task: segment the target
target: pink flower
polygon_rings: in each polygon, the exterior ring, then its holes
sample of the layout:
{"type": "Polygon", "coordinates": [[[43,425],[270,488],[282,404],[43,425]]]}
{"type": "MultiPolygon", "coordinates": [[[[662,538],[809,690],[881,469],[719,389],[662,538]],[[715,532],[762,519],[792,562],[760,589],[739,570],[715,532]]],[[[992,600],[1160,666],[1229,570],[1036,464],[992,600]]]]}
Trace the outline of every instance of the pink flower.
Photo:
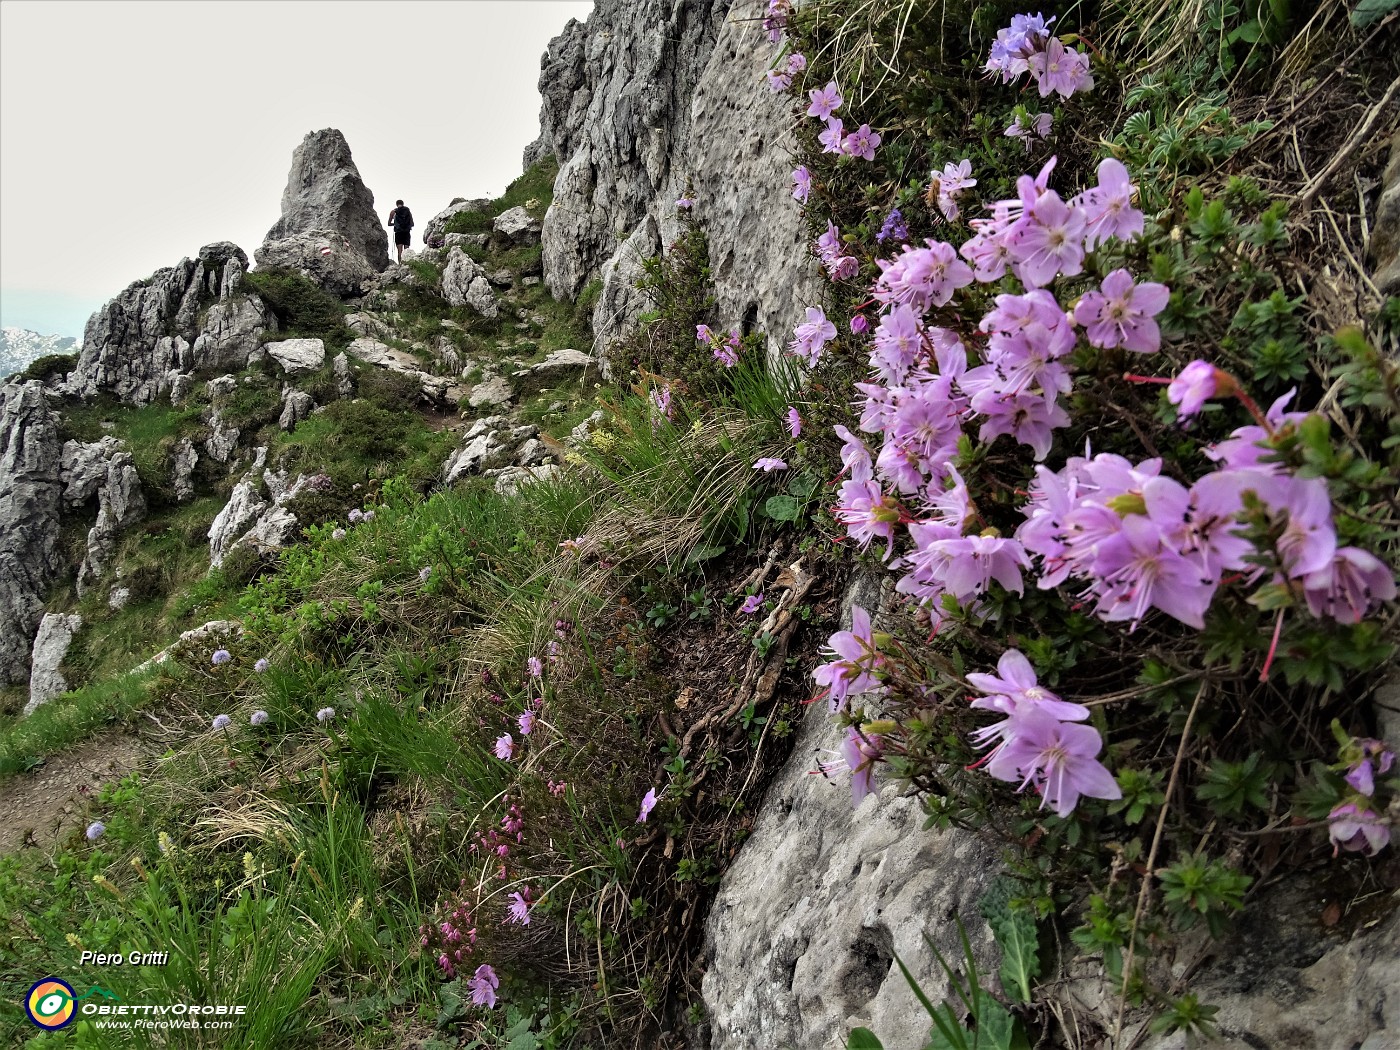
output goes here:
{"type": "Polygon", "coordinates": [[[1131,183],[1128,171],[1122,163],[1112,158],[1106,158],[1097,166],[1098,185],[1080,194],[1073,202],[1082,208],[1086,217],[1085,246],[1091,251],[1102,241],[1112,237],[1130,241],[1141,235],[1144,229],[1144,215],[1131,204],[1136,187],[1131,183]]]}
{"type": "Polygon", "coordinates": [[[827,688],[829,708],[833,713],[844,707],[849,696],[879,689],[881,685],[874,672],[883,666],[884,658],[876,649],[873,641],[871,621],[868,612],[860,606],[852,606],[852,630],[836,632],[829,639],[823,653],[832,658],[812,672],[814,681],[827,688]]]}
{"type": "Polygon", "coordinates": [[[496,990],[500,984],[498,978],[492,967],[487,964],[482,964],[477,969],[468,984],[472,992],[472,1000],[475,1005],[494,1008],[497,1001],[496,990]]]}
{"type": "Polygon", "coordinates": [[[1373,809],[1359,806],[1354,802],[1346,802],[1334,808],[1329,814],[1329,837],[1334,845],[1334,857],[1341,850],[1355,852],[1366,851],[1368,856],[1374,856],[1389,843],[1390,835],[1389,827],[1373,809]]]}
{"type": "Polygon", "coordinates": [[[792,196],[800,202],[807,202],[811,189],[811,176],[809,170],[804,166],[800,166],[791,173],[794,186],[792,196]]]}
{"type": "Polygon", "coordinates": [[[515,744],[512,737],[509,733],[505,733],[495,741],[494,752],[497,757],[504,761],[510,761],[513,756],[515,748],[515,744]]]}
{"type": "Polygon", "coordinates": [[[1113,776],[1096,758],[1103,746],[1099,733],[1093,727],[1060,721],[1044,711],[1030,711],[1018,718],[1013,732],[986,767],[995,778],[1011,782],[1020,779],[1022,788],[1033,783],[1042,794],[1042,806],[1048,803],[1060,818],[1068,817],[1082,796],[1112,800],[1121,798],[1121,792],[1113,776]]]}
{"type": "Polygon", "coordinates": [[[1154,318],[1167,304],[1170,294],[1165,285],[1149,282],[1135,286],[1131,273],[1125,269],[1116,269],[1103,280],[1100,291],[1088,291],[1074,308],[1074,320],[1083,327],[1091,345],[1107,348],[1121,346],[1129,350],[1146,353],[1157,351],[1160,347],[1160,332],[1154,318]]]}
{"type": "Polygon", "coordinates": [[[641,803],[637,823],[645,823],[657,804],[657,796],[655,788],[651,788],[644,796],[641,803]]]}
{"type": "Polygon", "coordinates": [[[868,124],[862,124],[857,130],[845,138],[843,146],[843,150],[846,154],[866,160],[873,160],[875,156],[875,150],[881,142],[881,136],[877,133],[873,132],[868,124]]]}
{"type": "Polygon", "coordinates": [[[529,925],[530,919],[528,893],[528,887],[523,895],[521,892],[514,892],[509,895],[509,910],[508,921],[521,925],[529,925]]]}
{"type": "Polygon", "coordinates": [[[843,120],[839,117],[829,116],[825,122],[825,130],[818,134],[818,141],[824,147],[823,153],[840,155],[846,153],[846,137],[843,120]]]}
{"type": "Polygon", "coordinates": [[[800,414],[795,407],[789,406],[786,416],[788,427],[791,437],[796,438],[800,435],[802,428],[802,423],[800,414]]]}
{"type": "Polygon", "coordinates": [[[536,717],[534,710],[527,709],[519,714],[517,718],[517,722],[519,729],[523,736],[527,736],[531,733],[536,717]]]}
{"type": "Polygon", "coordinates": [[[791,86],[792,80],[791,74],[785,70],[770,69],[765,74],[770,90],[777,93],[787,90],[791,86]]]}
{"type": "Polygon", "coordinates": [[[1029,56],[1028,61],[1029,70],[1039,86],[1039,94],[1043,98],[1055,92],[1066,98],[1078,91],[1090,90],[1094,83],[1089,71],[1089,57],[1070,48],[1066,48],[1057,37],[1049,37],[1043,51],[1029,56]]]}
{"type": "Polygon", "coordinates": [[[787,69],[789,73],[795,74],[804,71],[807,67],[807,61],[806,56],[798,52],[793,52],[788,55],[787,69]]]}
{"type": "Polygon", "coordinates": [[[810,90],[809,94],[811,104],[806,112],[807,115],[825,120],[844,103],[835,82],[831,81],[823,88],[810,90]]]}
{"type": "Polygon", "coordinates": [[[849,726],[839,750],[851,774],[851,786],[853,807],[858,807],[864,798],[875,791],[874,782],[875,763],[883,756],[880,737],[873,734],[862,734],[855,726],[849,726]]]}
{"type": "Polygon", "coordinates": [[[821,357],[825,344],[836,337],[836,328],[826,317],[823,310],[818,307],[807,307],[806,312],[807,321],[797,326],[794,333],[795,337],[789,344],[789,350],[795,356],[803,358],[810,365],[815,365],[821,357]]]}
{"type": "Polygon", "coordinates": [[[1178,407],[1178,418],[1186,419],[1200,412],[1207,400],[1230,391],[1221,384],[1222,378],[1232,385],[1230,377],[1209,363],[1201,360],[1195,360],[1188,364],[1168,386],[1168,400],[1178,407]]]}
{"type": "Polygon", "coordinates": [[[1034,199],[1008,240],[1016,273],[1028,287],[1041,287],[1047,284],[1058,274],[1073,276],[1081,273],[1084,254],[1083,246],[1084,214],[1080,209],[1067,205],[1053,190],[1046,190],[1034,199]]]}
{"type": "Polygon", "coordinates": [[[748,596],[738,611],[743,615],[752,615],[760,610],[763,600],[763,592],[748,596]]]}
{"type": "Polygon", "coordinates": [[[1341,623],[1356,624],[1378,603],[1393,600],[1397,592],[1393,573],[1385,563],[1368,552],[1352,546],[1337,548],[1330,564],[1303,577],[1307,605],[1314,616],[1328,616],[1341,623]]]}
{"type": "Polygon", "coordinates": [[[755,461],[752,469],[770,472],[788,469],[788,464],[780,458],[766,457],[755,461]]]}
{"type": "Polygon", "coordinates": [[[530,677],[534,678],[538,678],[542,677],[543,668],[541,660],[537,657],[533,656],[527,660],[527,670],[530,677]]]}

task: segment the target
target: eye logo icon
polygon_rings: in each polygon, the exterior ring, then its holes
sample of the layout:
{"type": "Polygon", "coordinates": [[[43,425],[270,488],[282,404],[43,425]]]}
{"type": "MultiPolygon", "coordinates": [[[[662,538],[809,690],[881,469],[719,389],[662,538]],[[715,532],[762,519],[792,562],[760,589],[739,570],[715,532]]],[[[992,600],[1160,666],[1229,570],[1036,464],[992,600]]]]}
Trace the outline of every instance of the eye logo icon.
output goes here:
{"type": "Polygon", "coordinates": [[[30,989],[25,1003],[26,1011],[31,1021],[41,1029],[54,1030],[64,1028],[74,1020],[76,1012],[74,990],[68,983],[57,978],[49,977],[35,983],[30,989]]]}

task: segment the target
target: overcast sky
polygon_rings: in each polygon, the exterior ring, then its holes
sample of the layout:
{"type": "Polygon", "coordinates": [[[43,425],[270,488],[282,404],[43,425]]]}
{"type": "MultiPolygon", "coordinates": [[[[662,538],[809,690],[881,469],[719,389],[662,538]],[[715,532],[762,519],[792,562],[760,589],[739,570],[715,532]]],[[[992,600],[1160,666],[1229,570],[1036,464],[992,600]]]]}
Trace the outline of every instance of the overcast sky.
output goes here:
{"type": "Polygon", "coordinates": [[[540,55],[571,17],[586,19],[593,0],[317,0],[160,0],[155,2],[0,0],[0,324],[78,337],[89,313],[130,283],[217,240],[233,240],[251,256],[277,217],[293,150],[309,130],[339,127],[383,217],[401,197],[413,211],[419,228],[454,197],[496,197],[521,170],[521,151],[538,133],[540,55]]]}

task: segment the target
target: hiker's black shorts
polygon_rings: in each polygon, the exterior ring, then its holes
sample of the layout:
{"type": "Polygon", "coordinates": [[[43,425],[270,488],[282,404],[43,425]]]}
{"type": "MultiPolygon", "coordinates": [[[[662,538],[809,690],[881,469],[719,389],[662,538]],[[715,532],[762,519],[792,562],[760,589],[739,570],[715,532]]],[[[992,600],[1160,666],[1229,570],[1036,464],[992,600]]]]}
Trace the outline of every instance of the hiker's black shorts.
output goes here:
{"type": "Polygon", "coordinates": [[[410,245],[411,229],[405,229],[401,230],[395,227],[395,242],[396,246],[402,246],[406,247],[410,245]]]}

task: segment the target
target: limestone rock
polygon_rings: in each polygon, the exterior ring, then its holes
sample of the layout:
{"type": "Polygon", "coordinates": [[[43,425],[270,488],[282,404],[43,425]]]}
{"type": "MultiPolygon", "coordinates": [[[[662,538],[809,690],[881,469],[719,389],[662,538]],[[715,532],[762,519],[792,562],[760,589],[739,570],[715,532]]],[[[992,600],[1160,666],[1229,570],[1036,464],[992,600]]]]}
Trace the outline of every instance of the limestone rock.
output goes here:
{"type": "Polygon", "coordinates": [[[454,247],[448,253],[448,261],[442,275],[442,294],[451,306],[461,306],[466,304],[471,293],[471,285],[483,272],[478,264],[459,247],[454,247]]]}
{"type": "Polygon", "coordinates": [[[237,377],[233,375],[223,375],[212,379],[208,381],[206,389],[210,398],[220,398],[225,397],[237,389],[238,383],[237,377]]]}
{"type": "Polygon", "coordinates": [[[533,375],[546,377],[553,381],[582,374],[596,365],[596,361],[588,354],[569,348],[564,348],[549,353],[543,361],[531,366],[530,371],[533,375]]]}
{"type": "Polygon", "coordinates": [[[468,399],[468,405],[474,409],[504,406],[510,403],[513,396],[513,390],[509,380],[500,376],[493,376],[476,384],[472,389],[468,399]]]}
{"type": "Polygon", "coordinates": [[[503,212],[493,221],[493,232],[513,244],[530,244],[538,241],[541,229],[541,221],[535,218],[523,207],[517,206],[503,212]]]}
{"type": "Polygon", "coordinates": [[[336,382],[337,394],[342,399],[347,399],[353,396],[355,387],[353,376],[347,355],[342,352],[336,356],[333,362],[333,374],[336,382]]]}
{"type": "Polygon", "coordinates": [[[194,380],[192,374],[176,371],[167,374],[167,381],[169,388],[170,403],[174,406],[178,406],[184,402],[193,388],[194,380]]]}
{"type": "Polygon", "coordinates": [[[458,198],[445,209],[429,220],[423,230],[423,243],[429,247],[441,247],[445,245],[445,236],[443,231],[449,220],[458,213],[482,211],[491,203],[486,199],[467,200],[458,198]]]}
{"type": "Polygon", "coordinates": [[[121,442],[114,437],[106,436],[95,443],[82,443],[72,439],[63,443],[60,458],[60,476],[63,486],[63,502],[69,509],[78,509],[97,494],[107,476],[109,459],[121,446],[121,442]]]}
{"type": "Polygon", "coordinates": [[[499,306],[495,295],[487,278],[483,275],[479,275],[473,278],[463,298],[463,304],[470,307],[483,317],[490,319],[497,317],[499,313],[499,306]]]}
{"type": "Polygon", "coordinates": [[[171,390],[176,378],[199,368],[242,368],[255,351],[261,336],[277,326],[262,300],[239,291],[246,260],[241,250],[225,241],[202,248],[196,260],[184,259],[175,266],[158,270],[149,278],[132,284],[89,318],[78,363],[63,385],[66,393],[88,398],[104,392],[130,403],[145,405],[169,391],[176,402],[187,392],[171,390]]]}
{"type": "MultiPolygon", "coordinates": [[[[947,984],[922,935],[926,933],[950,959],[962,956],[954,915],[961,918],[985,972],[994,972],[998,956],[976,904],[999,868],[995,852],[970,834],[957,831],[923,832],[924,814],[918,801],[887,786],[853,809],[849,785],[810,775],[815,750],[837,747],[843,735],[820,703],[807,710],[790,758],[769,788],[749,837],[721,883],[706,926],[707,969],[701,991],[711,1026],[711,1050],[749,1050],[756,1047],[800,1047],[804,1050],[840,1050],[853,1026],[869,1026],[890,1048],[924,1046],[930,1024],[892,957],[896,951],[936,1002],[947,984]]],[[[879,585],[865,576],[847,595],[844,627],[849,630],[851,605],[879,609],[879,585]]]]}
{"type": "Polygon", "coordinates": [[[488,279],[493,286],[505,289],[509,289],[513,286],[514,280],[511,271],[505,268],[502,268],[486,275],[488,279]]]}
{"type": "Polygon", "coordinates": [[[187,435],[177,443],[172,456],[172,488],[177,502],[186,502],[194,496],[193,472],[198,462],[198,454],[191,439],[187,435]]]}
{"type": "Polygon", "coordinates": [[[40,705],[67,691],[68,683],[59,669],[74,636],[83,623],[81,616],[50,613],[44,615],[35,638],[32,653],[28,700],[22,714],[28,716],[40,705]]]}
{"type": "Polygon", "coordinates": [[[570,22],[541,60],[541,139],[526,151],[531,159],[553,153],[561,165],[542,230],[544,281],[556,298],[574,297],[593,277],[610,276],[611,289],[594,309],[595,332],[624,333],[644,306],[626,274],[639,255],[674,239],[679,230],[674,201],[689,182],[702,189],[695,210],[708,231],[719,319],[725,326],[760,327],[770,336],[770,352],[777,352],[820,288],[808,256],[800,212],[788,195],[792,116],[789,98],[755,89],[774,54],[759,23],[765,10],[764,0],[699,0],[681,5],[655,0],[598,0],[586,23],[570,22]],[[617,244],[616,230],[631,231],[624,245],[617,244]],[[623,256],[605,275],[604,264],[617,255],[623,256]],[[608,312],[608,303],[625,308],[620,316],[608,312]]]}
{"type": "Polygon", "coordinates": [[[280,365],[287,373],[294,373],[314,371],[323,366],[325,357],[325,348],[323,340],[316,338],[298,338],[294,339],[265,343],[264,349],[270,357],[280,365]]]}
{"type": "Polygon", "coordinates": [[[383,320],[371,312],[363,311],[358,311],[347,314],[344,320],[347,327],[358,336],[367,336],[382,339],[390,334],[390,328],[383,320]]]}
{"type": "Polygon", "coordinates": [[[217,411],[212,411],[209,418],[210,432],[204,443],[204,448],[207,455],[216,462],[227,464],[234,458],[237,451],[240,429],[227,427],[217,411]]]}
{"type": "Polygon", "coordinates": [[[344,295],[356,272],[368,271],[371,276],[389,266],[388,237],[383,219],[375,212],[373,195],[363,183],[342,132],[329,128],[309,133],[293,153],[292,165],[281,201],[281,214],[255,255],[259,266],[287,265],[290,258],[302,259],[294,268],[312,270],[307,275],[344,295]],[[325,258],[336,262],[323,268],[305,267],[302,244],[316,242],[315,254],[319,259],[321,246],[333,248],[325,258]],[[283,249],[277,246],[288,241],[298,242],[296,247],[283,249]]]}
{"type": "Polygon", "coordinates": [[[477,420],[463,436],[461,445],[443,465],[444,482],[451,484],[466,476],[505,466],[511,461],[518,447],[527,440],[536,436],[538,428],[532,425],[514,426],[507,417],[498,415],[477,420]]]}
{"type": "Polygon", "coordinates": [[[279,417],[279,427],[284,431],[291,431],[303,420],[309,417],[315,409],[315,403],[310,394],[299,390],[291,390],[285,397],[282,411],[279,417]]]}
{"type": "Polygon", "coordinates": [[[118,611],[126,607],[130,600],[131,596],[131,590],[127,587],[118,585],[113,587],[109,593],[108,602],[108,607],[114,611],[118,611]]]}
{"type": "Polygon", "coordinates": [[[76,585],[78,594],[83,597],[104,576],[116,549],[117,540],[121,532],[145,517],[146,505],[138,474],[129,452],[113,451],[106,462],[106,475],[99,490],[99,507],[96,522],[88,533],[86,554],[79,568],[76,585]]]}
{"type": "Polygon", "coordinates": [[[373,285],[380,271],[373,266],[345,239],[332,231],[316,230],[267,241],[254,254],[260,269],[283,269],[298,272],[332,293],[344,297],[359,296],[373,285]]]}
{"type": "Polygon", "coordinates": [[[470,246],[481,248],[485,248],[490,239],[490,235],[486,233],[450,233],[443,237],[443,249],[447,250],[455,246],[465,247],[470,246]]]}
{"type": "Polygon", "coordinates": [[[261,481],[258,475],[265,460],[267,448],[259,448],[254,465],[235,486],[228,501],[216,517],[208,532],[211,567],[217,568],[238,539],[251,527],[269,506],[261,494],[261,481]]]}
{"type": "Polygon", "coordinates": [[[495,477],[494,486],[496,492],[505,495],[514,495],[523,487],[551,479],[557,475],[561,469],[557,464],[546,463],[532,467],[510,466],[502,469],[495,477]]]}
{"type": "Polygon", "coordinates": [[[59,547],[59,515],[63,491],[58,420],[44,396],[44,385],[38,381],[0,385],[0,684],[20,683],[28,679],[32,639],[43,615],[43,597],[62,569],[59,547]]]}

